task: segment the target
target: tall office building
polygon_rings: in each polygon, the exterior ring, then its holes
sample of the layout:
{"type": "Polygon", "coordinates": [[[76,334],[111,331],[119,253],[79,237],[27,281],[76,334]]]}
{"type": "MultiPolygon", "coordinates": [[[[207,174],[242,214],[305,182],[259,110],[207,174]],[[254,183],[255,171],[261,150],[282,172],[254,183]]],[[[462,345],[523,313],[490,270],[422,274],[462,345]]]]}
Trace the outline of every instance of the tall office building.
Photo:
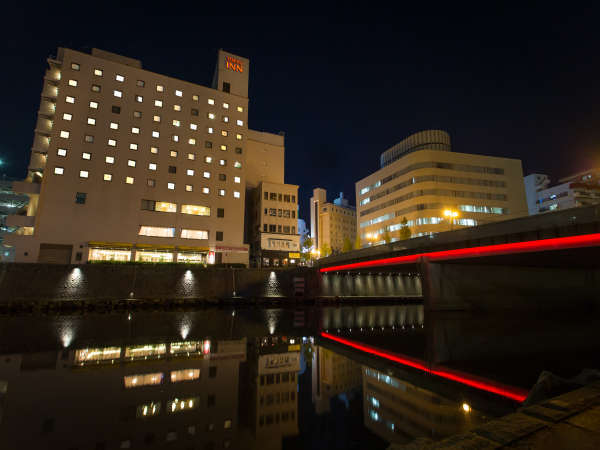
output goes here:
{"type": "Polygon", "coordinates": [[[356,237],[356,211],[354,207],[349,204],[348,200],[343,197],[343,193],[331,203],[326,201],[326,190],[321,188],[315,188],[311,200],[311,229],[313,242],[316,249],[321,249],[327,246],[335,253],[343,251],[345,240],[353,244],[356,237]]]}
{"type": "Polygon", "coordinates": [[[14,185],[15,191],[30,196],[28,214],[18,219],[20,235],[11,236],[10,244],[16,247],[16,262],[82,263],[90,260],[131,260],[153,262],[248,263],[248,246],[244,244],[246,164],[258,165],[247,158],[249,60],[220,50],[212,86],[203,86],[144,70],[141,61],[96,49],[89,54],[59,47],[57,57],[48,59],[27,179],[14,185]]]}
{"type": "Polygon", "coordinates": [[[393,241],[399,239],[402,221],[405,217],[414,237],[463,227],[472,226],[528,215],[520,160],[497,157],[451,152],[450,136],[446,132],[438,130],[427,130],[412,135],[381,154],[380,169],[356,183],[357,212],[358,232],[363,243],[368,243],[369,236],[376,236],[374,243],[382,242],[382,238],[387,231],[393,241]],[[452,211],[454,216],[445,216],[444,211],[452,211]]]}

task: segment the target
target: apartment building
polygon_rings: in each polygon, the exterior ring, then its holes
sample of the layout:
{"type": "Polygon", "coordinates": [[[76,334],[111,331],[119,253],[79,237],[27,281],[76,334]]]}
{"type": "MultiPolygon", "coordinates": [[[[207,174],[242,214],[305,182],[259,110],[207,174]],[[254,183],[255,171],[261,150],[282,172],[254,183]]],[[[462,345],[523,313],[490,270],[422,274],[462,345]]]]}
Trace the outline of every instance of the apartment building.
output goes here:
{"type": "Polygon", "coordinates": [[[248,247],[244,242],[245,185],[248,108],[249,60],[220,50],[212,86],[207,87],[144,70],[141,61],[96,49],[89,54],[60,47],[56,57],[48,59],[49,67],[45,74],[27,178],[13,185],[14,191],[29,196],[27,216],[9,216],[6,222],[19,228],[6,242],[16,248],[16,262],[80,263],[102,260],[206,263],[248,263],[248,247]]]}
{"type": "Polygon", "coordinates": [[[357,213],[358,232],[362,243],[381,243],[387,231],[392,241],[399,240],[404,217],[414,236],[419,236],[519,217],[528,213],[522,174],[521,160],[516,159],[452,152],[450,136],[442,130],[427,130],[412,135],[381,154],[380,169],[356,183],[357,213]],[[375,236],[373,242],[368,239],[375,236]]]}
{"type": "Polygon", "coordinates": [[[356,211],[354,207],[349,205],[348,201],[341,192],[339,197],[332,202],[327,202],[327,193],[325,189],[319,188],[313,189],[313,197],[311,197],[311,230],[313,242],[316,249],[325,249],[328,245],[333,253],[341,252],[344,248],[344,244],[346,241],[354,245],[356,237],[356,211]]]}

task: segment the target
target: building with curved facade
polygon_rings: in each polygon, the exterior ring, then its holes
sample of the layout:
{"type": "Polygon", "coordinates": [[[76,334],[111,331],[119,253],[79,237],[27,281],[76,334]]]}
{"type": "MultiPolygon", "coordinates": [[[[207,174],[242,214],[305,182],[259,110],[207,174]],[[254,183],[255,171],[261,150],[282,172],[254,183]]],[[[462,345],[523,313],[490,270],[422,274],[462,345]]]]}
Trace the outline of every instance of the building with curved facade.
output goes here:
{"type": "Polygon", "coordinates": [[[385,232],[389,233],[391,240],[400,240],[401,222],[405,217],[414,237],[523,216],[528,214],[523,180],[521,160],[516,159],[452,152],[450,136],[443,130],[428,130],[413,134],[381,154],[379,170],[356,183],[357,212],[357,232],[363,244],[382,242],[385,232]],[[454,212],[455,217],[448,217],[443,213],[448,210],[454,212]]]}

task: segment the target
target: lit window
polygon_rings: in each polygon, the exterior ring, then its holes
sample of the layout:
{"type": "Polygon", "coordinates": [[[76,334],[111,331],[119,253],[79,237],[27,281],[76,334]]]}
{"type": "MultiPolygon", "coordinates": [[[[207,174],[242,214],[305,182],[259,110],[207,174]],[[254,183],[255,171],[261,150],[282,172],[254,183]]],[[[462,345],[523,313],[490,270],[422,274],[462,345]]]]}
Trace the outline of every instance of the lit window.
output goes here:
{"type": "Polygon", "coordinates": [[[140,231],[139,229],[138,235],[158,237],[175,237],[175,228],[169,227],[162,227],[144,226],[140,226],[140,231]]]}
{"type": "Polygon", "coordinates": [[[133,184],[134,182],[134,178],[129,176],[125,178],[127,179],[125,180],[127,184],[133,184]]]}
{"type": "Polygon", "coordinates": [[[62,130],[61,132],[60,130],[60,136],[61,138],[65,138],[65,139],[69,138],[70,133],[69,132],[69,131],[62,130]]]}
{"type": "Polygon", "coordinates": [[[236,119],[236,124],[239,126],[243,126],[243,121],[238,119],[237,121],[236,119]]]}
{"type": "Polygon", "coordinates": [[[116,90],[115,89],[113,93],[115,97],[122,98],[122,91],[116,90]]]}
{"type": "Polygon", "coordinates": [[[175,95],[179,97],[182,97],[183,94],[181,90],[175,90],[175,95]]]}
{"type": "Polygon", "coordinates": [[[142,103],[143,101],[143,97],[139,95],[138,95],[135,97],[137,102],[142,103]]]}
{"type": "Polygon", "coordinates": [[[224,109],[228,109],[229,108],[229,104],[227,103],[223,103],[223,107],[224,109]]]}
{"type": "Polygon", "coordinates": [[[195,380],[200,377],[200,369],[185,369],[181,370],[171,371],[171,381],[172,383],[184,381],[195,380]]]}
{"type": "Polygon", "coordinates": [[[194,138],[190,138],[189,137],[188,142],[191,145],[195,145],[196,143],[196,139],[194,138]]]}
{"type": "Polygon", "coordinates": [[[175,111],[181,111],[181,106],[179,105],[173,105],[174,112],[175,111]]]}
{"type": "Polygon", "coordinates": [[[54,170],[54,174],[61,175],[65,174],[64,173],[64,168],[62,167],[55,167],[54,170]]]}
{"type": "Polygon", "coordinates": [[[188,239],[208,239],[208,231],[204,230],[182,229],[181,232],[181,238],[188,239]]]}
{"type": "Polygon", "coordinates": [[[153,121],[156,122],[161,122],[161,117],[158,115],[154,115],[153,117],[153,121]]]}
{"type": "Polygon", "coordinates": [[[65,100],[67,103],[71,103],[71,104],[75,103],[75,98],[71,96],[67,96],[65,100]]]}
{"type": "Polygon", "coordinates": [[[242,140],[242,135],[240,134],[236,134],[236,140],[242,140]]]}
{"type": "Polygon", "coordinates": [[[77,80],[71,79],[68,82],[69,86],[77,87],[78,83],[77,80]]]}
{"type": "Polygon", "coordinates": [[[180,399],[176,398],[171,400],[167,403],[167,413],[177,413],[182,411],[186,411],[197,408],[200,402],[200,397],[191,397],[193,398],[180,399]]]}
{"type": "Polygon", "coordinates": [[[194,170],[192,169],[187,169],[187,172],[186,172],[188,176],[194,176],[194,170]]]}
{"type": "Polygon", "coordinates": [[[226,164],[226,160],[222,159],[220,160],[219,161],[219,165],[221,166],[225,166],[226,164]]]}
{"type": "Polygon", "coordinates": [[[63,116],[63,120],[71,121],[72,119],[72,114],[66,113],[64,113],[63,116]]]}
{"type": "Polygon", "coordinates": [[[112,174],[104,173],[103,178],[104,181],[112,181],[112,174]]]}
{"type": "Polygon", "coordinates": [[[235,178],[234,176],[234,183],[239,183],[237,184],[241,183],[241,177],[236,176],[235,178]]]}
{"type": "Polygon", "coordinates": [[[80,64],[76,63],[71,63],[71,68],[74,70],[79,71],[80,69],[80,64]]]}
{"type": "Polygon", "coordinates": [[[195,130],[197,130],[197,124],[191,123],[190,124],[190,129],[195,130]]]}
{"type": "Polygon", "coordinates": [[[83,152],[82,155],[82,159],[86,160],[90,160],[91,158],[91,154],[87,152],[83,152]]]}
{"type": "Polygon", "coordinates": [[[140,129],[137,127],[132,127],[131,132],[134,134],[138,134],[140,133],[140,129]]]}
{"type": "Polygon", "coordinates": [[[209,179],[211,175],[210,172],[206,171],[204,172],[203,173],[203,177],[209,179]]]}
{"type": "Polygon", "coordinates": [[[213,119],[215,118],[215,114],[214,113],[210,113],[209,111],[208,116],[209,119],[213,119]]]}
{"type": "Polygon", "coordinates": [[[155,163],[149,163],[148,169],[151,170],[156,171],[157,169],[157,164],[155,163]]]}
{"type": "Polygon", "coordinates": [[[243,112],[243,107],[241,106],[237,106],[237,111],[239,112],[243,112]]]}
{"type": "Polygon", "coordinates": [[[169,190],[174,190],[175,188],[175,183],[170,182],[166,184],[168,185],[167,186],[169,190]]]}
{"type": "Polygon", "coordinates": [[[105,162],[108,164],[114,164],[115,159],[114,158],[113,156],[106,156],[105,158],[105,162]]]}
{"type": "Polygon", "coordinates": [[[224,421],[224,428],[227,429],[231,429],[232,425],[232,421],[228,419],[224,421]]]}
{"type": "Polygon", "coordinates": [[[226,130],[222,130],[221,132],[222,136],[226,136],[224,137],[228,136],[228,131],[226,130]]]}
{"type": "Polygon", "coordinates": [[[223,144],[220,146],[220,150],[225,151],[227,150],[227,146],[223,144]]]}
{"type": "Polygon", "coordinates": [[[160,100],[155,100],[154,105],[157,107],[161,107],[163,106],[163,102],[160,100]]]}
{"type": "Polygon", "coordinates": [[[137,118],[141,118],[142,116],[142,112],[140,111],[134,111],[134,117],[137,118]]]}
{"type": "Polygon", "coordinates": [[[172,157],[176,157],[178,156],[178,152],[173,150],[170,151],[170,156],[172,157]]]}
{"type": "Polygon", "coordinates": [[[234,162],[234,167],[237,168],[241,168],[242,166],[241,162],[237,161],[234,162]]]}
{"type": "Polygon", "coordinates": [[[80,178],[86,178],[86,180],[89,176],[89,172],[84,170],[80,170],[79,174],[80,178]]]}
{"type": "Polygon", "coordinates": [[[59,148],[58,150],[57,148],[57,155],[63,157],[65,157],[67,154],[67,150],[63,148],[59,148]]]}
{"type": "Polygon", "coordinates": [[[98,109],[98,102],[92,101],[89,102],[89,107],[93,109],[98,109]]]}
{"type": "Polygon", "coordinates": [[[211,163],[212,161],[212,157],[208,156],[206,156],[204,160],[207,163],[211,163]]]}
{"type": "Polygon", "coordinates": [[[188,160],[195,160],[195,154],[193,153],[188,153],[187,158],[188,156],[188,160]]]}
{"type": "Polygon", "coordinates": [[[175,142],[179,142],[179,136],[177,135],[173,135],[172,138],[173,141],[175,142]]]}
{"type": "Polygon", "coordinates": [[[197,101],[195,102],[199,101],[199,96],[197,95],[192,95],[192,97],[193,101],[197,101]]]}
{"type": "Polygon", "coordinates": [[[228,123],[229,121],[229,117],[227,116],[223,116],[222,120],[224,121],[222,122],[228,123]]]}
{"type": "Polygon", "coordinates": [[[214,99],[210,99],[209,97],[208,102],[209,105],[214,105],[215,103],[214,99]]]}
{"type": "Polygon", "coordinates": [[[131,167],[136,167],[136,161],[134,160],[128,160],[128,166],[131,167]]]}
{"type": "Polygon", "coordinates": [[[130,149],[133,150],[138,150],[138,144],[135,143],[131,143],[130,145],[130,149]]]}
{"type": "Polygon", "coordinates": [[[158,154],[158,148],[156,147],[151,147],[151,149],[150,150],[152,154],[158,154]]]}
{"type": "Polygon", "coordinates": [[[208,194],[210,193],[210,189],[207,187],[203,187],[202,190],[203,194],[208,194]]]}
{"type": "Polygon", "coordinates": [[[144,87],[145,86],[145,82],[142,80],[137,80],[136,82],[136,86],[140,87],[144,87]]]}
{"type": "Polygon", "coordinates": [[[125,388],[133,388],[141,386],[154,385],[161,384],[163,379],[163,373],[147,373],[149,374],[144,374],[124,376],[124,384],[125,388]]]}
{"type": "Polygon", "coordinates": [[[116,140],[112,139],[109,139],[108,141],[108,145],[114,147],[115,147],[117,143],[116,140]]]}
{"type": "Polygon", "coordinates": [[[112,122],[110,124],[110,128],[115,130],[119,128],[119,127],[118,123],[112,122]]]}
{"type": "Polygon", "coordinates": [[[95,92],[99,92],[101,91],[101,87],[102,86],[98,85],[93,84],[91,88],[92,91],[95,92]]]}
{"type": "Polygon", "coordinates": [[[175,118],[172,122],[173,126],[180,127],[180,122],[179,120],[175,120],[175,118]]]}
{"type": "Polygon", "coordinates": [[[225,189],[219,189],[218,194],[220,196],[225,196],[226,192],[225,189]]]}
{"type": "Polygon", "coordinates": [[[193,186],[191,185],[185,185],[185,188],[187,192],[192,192],[193,190],[193,186]]]}
{"type": "Polygon", "coordinates": [[[152,131],[152,137],[155,138],[159,138],[160,134],[159,131],[152,131]]]}
{"type": "Polygon", "coordinates": [[[117,80],[115,81],[124,82],[125,79],[124,76],[117,74],[115,78],[117,80]]]}
{"type": "Polygon", "coordinates": [[[210,134],[214,133],[214,129],[211,127],[210,126],[207,130],[208,133],[210,134]]]}
{"type": "Polygon", "coordinates": [[[184,214],[196,215],[205,216],[210,216],[210,207],[199,205],[181,205],[181,213],[184,214]]]}
{"type": "Polygon", "coordinates": [[[234,198],[240,198],[240,192],[238,191],[234,191],[233,196],[234,194],[234,198]]]}
{"type": "Polygon", "coordinates": [[[101,69],[94,69],[94,75],[99,76],[103,76],[103,70],[101,69]]]}
{"type": "Polygon", "coordinates": [[[164,86],[161,85],[157,85],[156,87],[156,91],[159,92],[163,92],[164,90],[164,86]]]}

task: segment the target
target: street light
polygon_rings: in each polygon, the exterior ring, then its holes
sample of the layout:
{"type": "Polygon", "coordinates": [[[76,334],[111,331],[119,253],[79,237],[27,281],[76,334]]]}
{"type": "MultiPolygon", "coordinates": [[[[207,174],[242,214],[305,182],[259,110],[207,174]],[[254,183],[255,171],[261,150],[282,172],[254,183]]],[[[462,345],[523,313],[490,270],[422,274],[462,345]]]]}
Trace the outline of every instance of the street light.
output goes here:
{"type": "Polygon", "coordinates": [[[454,222],[459,215],[460,214],[456,211],[449,209],[447,209],[443,211],[444,216],[447,217],[450,222],[450,227],[451,231],[453,230],[453,226],[454,222]]]}

